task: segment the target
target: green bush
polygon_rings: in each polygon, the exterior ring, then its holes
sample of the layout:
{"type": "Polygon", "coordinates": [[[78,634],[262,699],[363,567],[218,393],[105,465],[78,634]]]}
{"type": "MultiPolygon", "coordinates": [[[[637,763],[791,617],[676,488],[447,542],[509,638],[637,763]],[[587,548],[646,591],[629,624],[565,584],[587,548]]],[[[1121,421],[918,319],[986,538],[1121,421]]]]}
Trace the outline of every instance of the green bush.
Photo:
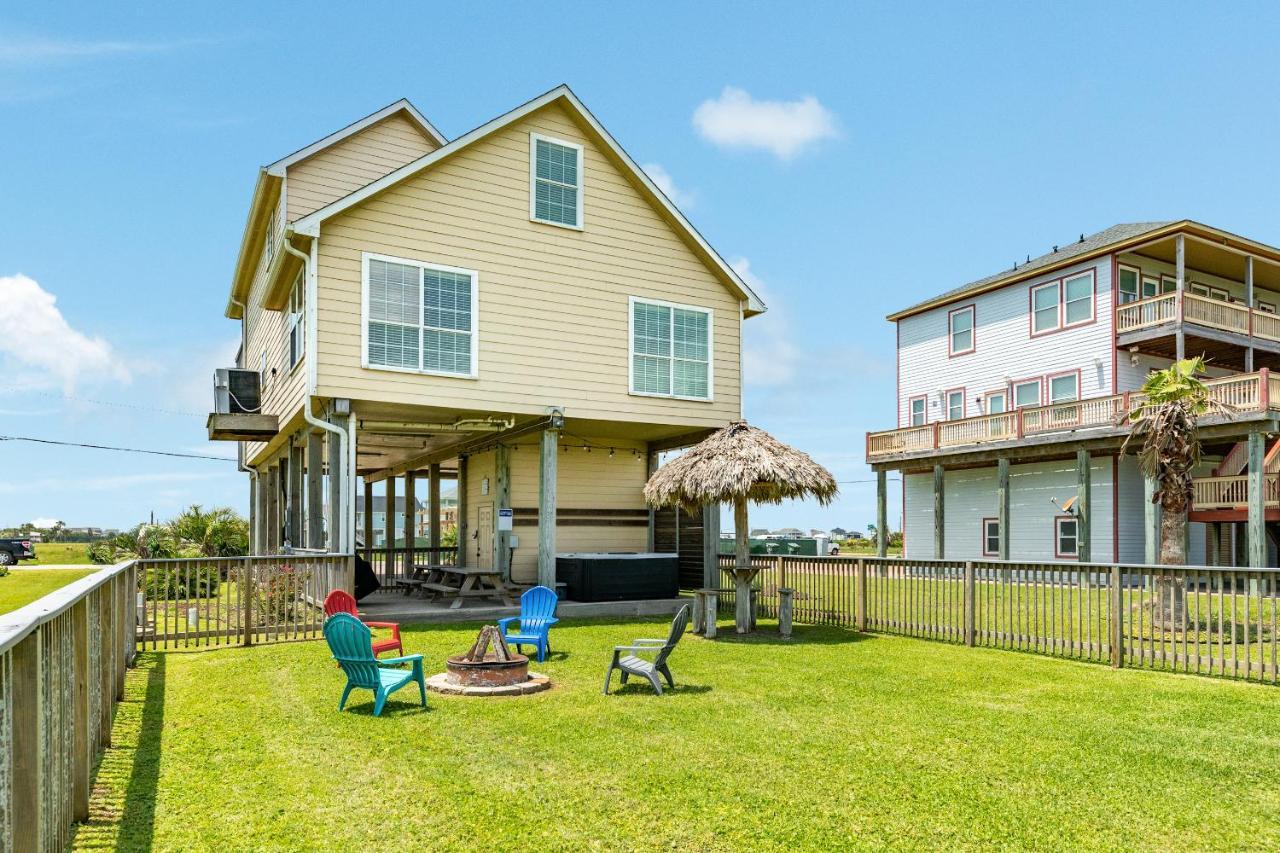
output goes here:
{"type": "Polygon", "coordinates": [[[208,566],[196,568],[181,566],[166,566],[147,570],[144,577],[139,577],[139,586],[146,594],[147,600],[167,600],[212,597],[216,595],[222,580],[221,573],[213,567],[208,566]]]}

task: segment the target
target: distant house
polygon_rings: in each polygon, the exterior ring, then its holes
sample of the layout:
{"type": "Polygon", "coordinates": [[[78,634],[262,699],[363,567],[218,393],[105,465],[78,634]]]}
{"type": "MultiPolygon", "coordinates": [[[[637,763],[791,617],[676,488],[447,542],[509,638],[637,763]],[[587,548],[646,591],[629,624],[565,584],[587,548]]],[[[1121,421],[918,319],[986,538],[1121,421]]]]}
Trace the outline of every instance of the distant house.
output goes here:
{"type": "Polygon", "coordinates": [[[849,535],[848,531],[840,527],[835,527],[830,530],[830,537],[834,539],[846,539],[849,535]]]}
{"type": "Polygon", "coordinates": [[[769,535],[770,531],[766,528],[755,528],[750,531],[750,536],[754,538],[758,538],[763,537],[769,535]]]}
{"type": "MultiPolygon", "coordinates": [[[[387,500],[385,496],[374,496],[372,500],[372,524],[373,538],[372,547],[386,547],[386,512],[387,500]]],[[[391,528],[399,534],[404,528],[405,497],[397,496],[394,502],[394,515],[391,528]]],[[[356,495],[356,530],[363,530],[365,522],[365,500],[363,495],[356,495]]],[[[427,511],[423,501],[414,500],[415,517],[425,520],[427,511]]]]}

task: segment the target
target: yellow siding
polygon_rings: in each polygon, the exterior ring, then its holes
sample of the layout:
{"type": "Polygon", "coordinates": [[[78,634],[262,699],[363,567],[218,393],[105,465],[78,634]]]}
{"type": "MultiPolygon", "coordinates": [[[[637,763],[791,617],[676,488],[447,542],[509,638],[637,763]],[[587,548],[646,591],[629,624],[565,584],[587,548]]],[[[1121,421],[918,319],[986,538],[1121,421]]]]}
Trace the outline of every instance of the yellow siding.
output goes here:
{"type": "MultiPolygon", "coordinates": [[[[589,453],[578,447],[560,451],[557,464],[557,501],[560,509],[644,509],[643,488],[646,479],[643,443],[596,438],[584,443],[596,445],[589,453]],[[609,457],[609,446],[616,448],[614,458],[609,457]],[[638,450],[639,459],[631,453],[638,450]]],[[[557,525],[556,552],[595,551],[645,551],[647,543],[647,526],[569,526],[557,525]]],[[[538,507],[540,450],[537,444],[519,444],[510,452],[511,506],[518,508],[538,507]]],[[[496,502],[495,453],[487,452],[470,457],[468,463],[467,518],[474,532],[480,503],[496,502]],[[490,495],[481,496],[481,481],[487,477],[490,481],[490,495]]],[[[535,526],[516,526],[513,531],[519,538],[519,546],[513,554],[512,577],[518,583],[536,583],[539,528],[535,526]]],[[[474,564],[477,544],[469,540],[467,560],[474,564]]],[[[576,438],[565,438],[566,443],[580,445],[584,442],[576,438]]],[[[492,537],[496,531],[488,530],[479,535],[492,537]]]]}
{"type": "Polygon", "coordinates": [[[432,151],[437,147],[415,123],[399,112],[289,167],[287,171],[287,218],[291,222],[326,205],[432,151]]]}
{"type": "Polygon", "coordinates": [[[323,224],[320,241],[319,393],[324,396],[540,415],[548,405],[563,405],[570,417],[706,427],[721,425],[740,416],[740,304],[562,108],[556,104],[539,111],[323,224]],[[361,254],[366,251],[477,270],[479,277],[479,379],[461,379],[361,368],[361,254]],[[631,295],[711,308],[714,312],[714,402],[698,402],[629,395],[629,305],[631,295]],[[584,230],[580,232],[529,221],[529,134],[532,130],[584,145],[584,230]]]}

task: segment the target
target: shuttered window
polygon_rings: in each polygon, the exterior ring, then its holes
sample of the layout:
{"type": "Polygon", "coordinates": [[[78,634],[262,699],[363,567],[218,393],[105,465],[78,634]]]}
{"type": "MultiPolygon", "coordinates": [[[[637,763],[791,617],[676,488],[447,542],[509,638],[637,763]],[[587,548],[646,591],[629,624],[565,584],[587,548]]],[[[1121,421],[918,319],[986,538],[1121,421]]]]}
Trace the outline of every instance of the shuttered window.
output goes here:
{"type": "Polygon", "coordinates": [[[582,228],[582,146],[531,134],[531,218],[541,222],[578,228],[582,228]]]}
{"type": "Polygon", "coordinates": [[[475,306],[476,274],[471,271],[366,255],[366,363],[370,366],[412,370],[449,375],[476,376],[474,353],[477,322],[475,306]]]}
{"type": "Polygon", "coordinates": [[[640,394],[700,399],[712,399],[711,355],[711,312],[705,309],[632,299],[631,307],[631,392],[640,394]]]}

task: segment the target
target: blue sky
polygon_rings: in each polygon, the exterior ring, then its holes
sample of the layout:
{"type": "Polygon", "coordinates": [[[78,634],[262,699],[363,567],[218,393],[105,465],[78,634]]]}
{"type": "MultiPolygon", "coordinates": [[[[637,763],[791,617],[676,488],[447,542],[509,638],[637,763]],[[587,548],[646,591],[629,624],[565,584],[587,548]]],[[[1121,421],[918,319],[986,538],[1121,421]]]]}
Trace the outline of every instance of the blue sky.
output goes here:
{"type": "MultiPolygon", "coordinates": [[[[813,454],[844,482],[841,500],[828,510],[792,504],[755,510],[752,524],[862,527],[873,518],[873,485],[862,459],[864,431],[894,425],[894,335],[885,313],[1115,222],[1190,217],[1273,244],[1280,243],[1274,199],[1280,198],[1278,12],[1269,5],[1047,4],[597,4],[359,4],[360,13],[328,4],[127,4],[105,13],[98,4],[29,4],[0,10],[0,434],[227,456],[233,447],[203,440],[212,368],[231,362],[239,327],[221,316],[256,168],[400,97],[409,97],[446,135],[454,136],[559,83],[567,81],[639,162],[661,166],[694,223],[721,253],[757,280],[773,311],[748,323],[747,418],[813,454]]],[[[229,462],[128,454],[0,441],[0,526],[51,516],[73,525],[125,526],[196,502],[246,507],[248,485],[229,462]]]]}

